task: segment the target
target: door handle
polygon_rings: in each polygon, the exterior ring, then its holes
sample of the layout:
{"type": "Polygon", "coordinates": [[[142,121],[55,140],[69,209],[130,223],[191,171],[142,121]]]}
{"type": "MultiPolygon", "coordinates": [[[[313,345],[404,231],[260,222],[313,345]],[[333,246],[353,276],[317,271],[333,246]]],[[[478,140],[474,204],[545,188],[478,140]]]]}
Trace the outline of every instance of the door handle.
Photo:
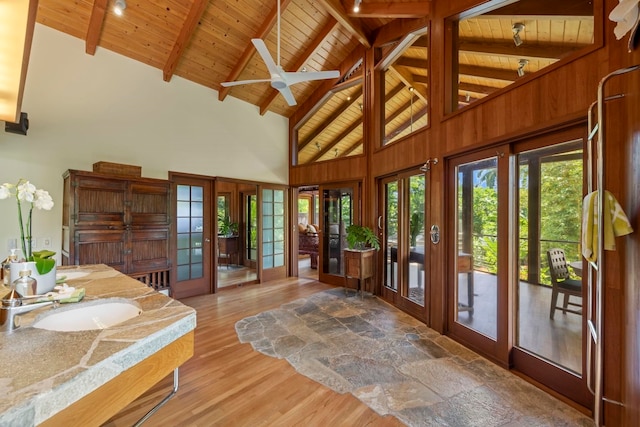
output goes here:
{"type": "Polygon", "coordinates": [[[435,224],[431,226],[430,231],[430,238],[432,243],[434,244],[438,244],[440,240],[440,233],[439,226],[435,224]]]}

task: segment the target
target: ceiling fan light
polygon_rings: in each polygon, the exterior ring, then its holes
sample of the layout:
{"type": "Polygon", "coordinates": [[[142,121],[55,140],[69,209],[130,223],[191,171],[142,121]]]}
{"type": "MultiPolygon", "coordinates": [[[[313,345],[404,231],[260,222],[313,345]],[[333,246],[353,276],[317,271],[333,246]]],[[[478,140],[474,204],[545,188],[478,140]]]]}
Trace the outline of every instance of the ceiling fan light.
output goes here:
{"type": "Polygon", "coordinates": [[[127,6],[125,0],[116,0],[115,2],[114,9],[113,9],[115,14],[119,16],[121,16],[123,14],[124,8],[125,10],[127,6]]]}

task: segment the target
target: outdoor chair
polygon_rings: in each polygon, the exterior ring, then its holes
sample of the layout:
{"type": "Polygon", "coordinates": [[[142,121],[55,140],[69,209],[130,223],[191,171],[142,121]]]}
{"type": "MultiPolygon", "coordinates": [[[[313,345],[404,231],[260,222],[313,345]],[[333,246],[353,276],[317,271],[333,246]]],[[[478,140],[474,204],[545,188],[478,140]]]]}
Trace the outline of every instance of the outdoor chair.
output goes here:
{"type": "Polygon", "coordinates": [[[550,311],[550,318],[553,319],[555,310],[560,310],[564,313],[582,314],[582,304],[571,302],[569,297],[573,296],[582,298],[582,281],[569,278],[569,274],[568,265],[565,256],[565,252],[561,249],[555,248],[547,251],[547,258],[550,271],[552,286],[552,293],[550,311]],[[564,294],[563,304],[560,306],[557,301],[559,293],[564,294]],[[576,307],[575,310],[569,306],[576,307]]]}

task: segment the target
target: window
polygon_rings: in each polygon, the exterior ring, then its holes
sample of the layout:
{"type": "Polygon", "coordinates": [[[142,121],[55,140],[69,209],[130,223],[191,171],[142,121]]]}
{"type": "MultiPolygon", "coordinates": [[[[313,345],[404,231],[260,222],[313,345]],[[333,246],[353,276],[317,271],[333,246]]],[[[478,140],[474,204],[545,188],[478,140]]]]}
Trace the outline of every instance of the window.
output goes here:
{"type": "Polygon", "coordinates": [[[519,0],[498,8],[470,11],[447,21],[453,37],[450,43],[452,53],[450,86],[451,94],[451,111],[464,107],[551,65],[576,52],[595,44],[594,13],[593,2],[578,0],[556,1],[551,8],[548,3],[537,0],[519,0]]]}
{"type": "Polygon", "coordinates": [[[428,125],[428,92],[428,42],[427,29],[425,28],[407,36],[395,45],[387,54],[378,66],[382,72],[383,98],[380,102],[384,107],[381,112],[385,116],[380,119],[383,124],[382,145],[386,145],[397,141],[408,135],[421,129],[428,125]]]}

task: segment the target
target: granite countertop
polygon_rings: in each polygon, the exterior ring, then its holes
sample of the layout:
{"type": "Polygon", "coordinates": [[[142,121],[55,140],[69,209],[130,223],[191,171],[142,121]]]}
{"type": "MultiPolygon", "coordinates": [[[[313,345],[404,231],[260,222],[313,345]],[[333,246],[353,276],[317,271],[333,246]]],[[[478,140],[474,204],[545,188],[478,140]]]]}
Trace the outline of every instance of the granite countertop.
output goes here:
{"type": "Polygon", "coordinates": [[[68,285],[85,289],[85,297],[81,303],[107,298],[122,298],[135,302],[141,307],[142,313],[138,316],[107,329],[70,332],[58,332],[34,328],[30,325],[41,315],[52,310],[51,306],[41,308],[21,316],[21,326],[12,332],[0,332],[0,426],[20,426],[35,425],[42,422],[68,406],[194,329],[196,325],[196,313],[194,309],[155,291],[151,288],[105,265],[87,265],[83,266],[58,267],[58,275],[69,274],[68,285]],[[75,274],[83,272],[90,274],[72,279],[75,274]]]}

